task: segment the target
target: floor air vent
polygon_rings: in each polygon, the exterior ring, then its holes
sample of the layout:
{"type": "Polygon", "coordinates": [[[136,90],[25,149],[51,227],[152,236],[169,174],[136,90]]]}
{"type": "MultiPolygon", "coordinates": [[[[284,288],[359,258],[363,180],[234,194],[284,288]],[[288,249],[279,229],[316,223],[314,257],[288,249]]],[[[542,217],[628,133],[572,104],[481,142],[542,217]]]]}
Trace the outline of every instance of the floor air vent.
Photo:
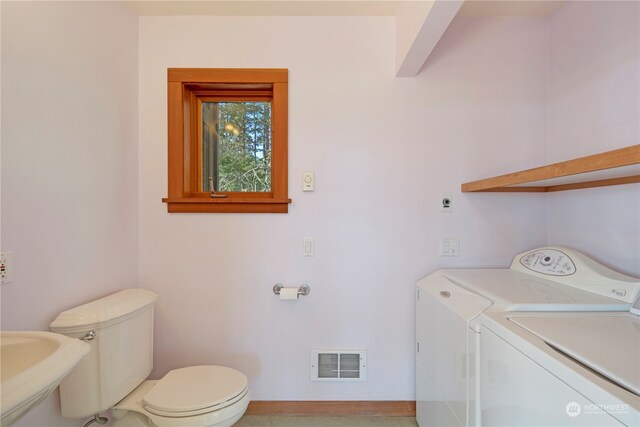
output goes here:
{"type": "Polygon", "coordinates": [[[352,350],[312,350],[310,357],[310,376],[312,381],[362,381],[366,380],[366,351],[352,350]]]}

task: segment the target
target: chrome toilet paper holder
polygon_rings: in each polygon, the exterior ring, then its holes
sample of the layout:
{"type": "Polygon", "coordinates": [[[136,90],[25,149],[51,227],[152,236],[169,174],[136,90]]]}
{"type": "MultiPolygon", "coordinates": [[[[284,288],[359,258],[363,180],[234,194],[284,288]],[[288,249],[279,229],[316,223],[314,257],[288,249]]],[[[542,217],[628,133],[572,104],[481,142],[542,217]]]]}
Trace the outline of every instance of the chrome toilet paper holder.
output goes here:
{"type": "MultiPolygon", "coordinates": [[[[297,294],[298,296],[302,295],[305,296],[309,294],[310,292],[310,288],[308,285],[304,284],[300,286],[299,286],[297,290],[297,294]]],[[[278,283],[273,286],[273,290],[274,294],[279,295],[280,295],[280,291],[285,287],[282,284],[278,283]]]]}

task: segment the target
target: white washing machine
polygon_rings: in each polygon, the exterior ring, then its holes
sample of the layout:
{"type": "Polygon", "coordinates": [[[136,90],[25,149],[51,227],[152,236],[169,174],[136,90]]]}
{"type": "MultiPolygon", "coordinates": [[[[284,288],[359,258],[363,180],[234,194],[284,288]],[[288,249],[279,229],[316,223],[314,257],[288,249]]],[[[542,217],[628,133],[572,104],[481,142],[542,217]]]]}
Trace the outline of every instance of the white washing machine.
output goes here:
{"type": "Polygon", "coordinates": [[[628,312],[526,313],[486,313],[481,316],[480,365],[479,385],[481,424],[487,426],[543,426],[547,425],[576,426],[640,426],[640,296],[635,304],[636,310],[628,312]]]}
{"type": "Polygon", "coordinates": [[[416,296],[416,404],[417,420],[420,426],[482,426],[482,396],[477,374],[480,370],[482,326],[480,318],[483,313],[552,312],[627,312],[640,292],[640,281],[613,271],[569,248],[547,247],[517,255],[508,269],[439,270],[418,282],[416,296]]]}

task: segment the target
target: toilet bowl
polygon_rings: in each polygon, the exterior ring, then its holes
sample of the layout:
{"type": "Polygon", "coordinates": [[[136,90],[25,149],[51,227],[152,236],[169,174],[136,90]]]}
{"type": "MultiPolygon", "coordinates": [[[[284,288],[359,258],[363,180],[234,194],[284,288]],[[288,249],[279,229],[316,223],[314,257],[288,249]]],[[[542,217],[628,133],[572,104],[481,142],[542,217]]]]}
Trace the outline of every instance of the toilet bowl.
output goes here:
{"type": "Polygon", "coordinates": [[[222,427],[231,426],[242,417],[248,405],[250,397],[246,376],[236,370],[219,366],[197,366],[173,370],[160,380],[146,380],[126,397],[112,408],[113,419],[112,427],[207,427],[211,426],[222,427]]]}
{"type": "Polygon", "coordinates": [[[145,289],[128,289],[61,313],[49,326],[52,331],[84,340],[91,346],[90,352],[60,384],[60,397],[62,416],[69,418],[81,418],[94,417],[109,409],[114,417],[112,427],[226,427],[234,424],[246,411],[250,398],[247,376],[238,371],[227,367],[211,365],[195,366],[172,370],[159,380],[146,380],[153,367],[153,317],[156,294],[145,289]]]}

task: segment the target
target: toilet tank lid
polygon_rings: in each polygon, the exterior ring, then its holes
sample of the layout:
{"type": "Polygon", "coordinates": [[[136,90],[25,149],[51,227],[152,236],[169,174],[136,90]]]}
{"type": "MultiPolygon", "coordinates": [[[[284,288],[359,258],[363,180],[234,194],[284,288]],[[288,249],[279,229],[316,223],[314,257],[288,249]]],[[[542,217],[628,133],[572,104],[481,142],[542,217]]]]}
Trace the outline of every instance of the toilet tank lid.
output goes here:
{"type": "Polygon", "coordinates": [[[136,288],[134,289],[127,289],[88,303],[67,310],[58,315],[54,321],[50,324],[50,328],[53,332],[66,333],[81,331],[97,327],[103,327],[121,320],[134,313],[154,303],[158,295],[145,289],[136,288]]]}

